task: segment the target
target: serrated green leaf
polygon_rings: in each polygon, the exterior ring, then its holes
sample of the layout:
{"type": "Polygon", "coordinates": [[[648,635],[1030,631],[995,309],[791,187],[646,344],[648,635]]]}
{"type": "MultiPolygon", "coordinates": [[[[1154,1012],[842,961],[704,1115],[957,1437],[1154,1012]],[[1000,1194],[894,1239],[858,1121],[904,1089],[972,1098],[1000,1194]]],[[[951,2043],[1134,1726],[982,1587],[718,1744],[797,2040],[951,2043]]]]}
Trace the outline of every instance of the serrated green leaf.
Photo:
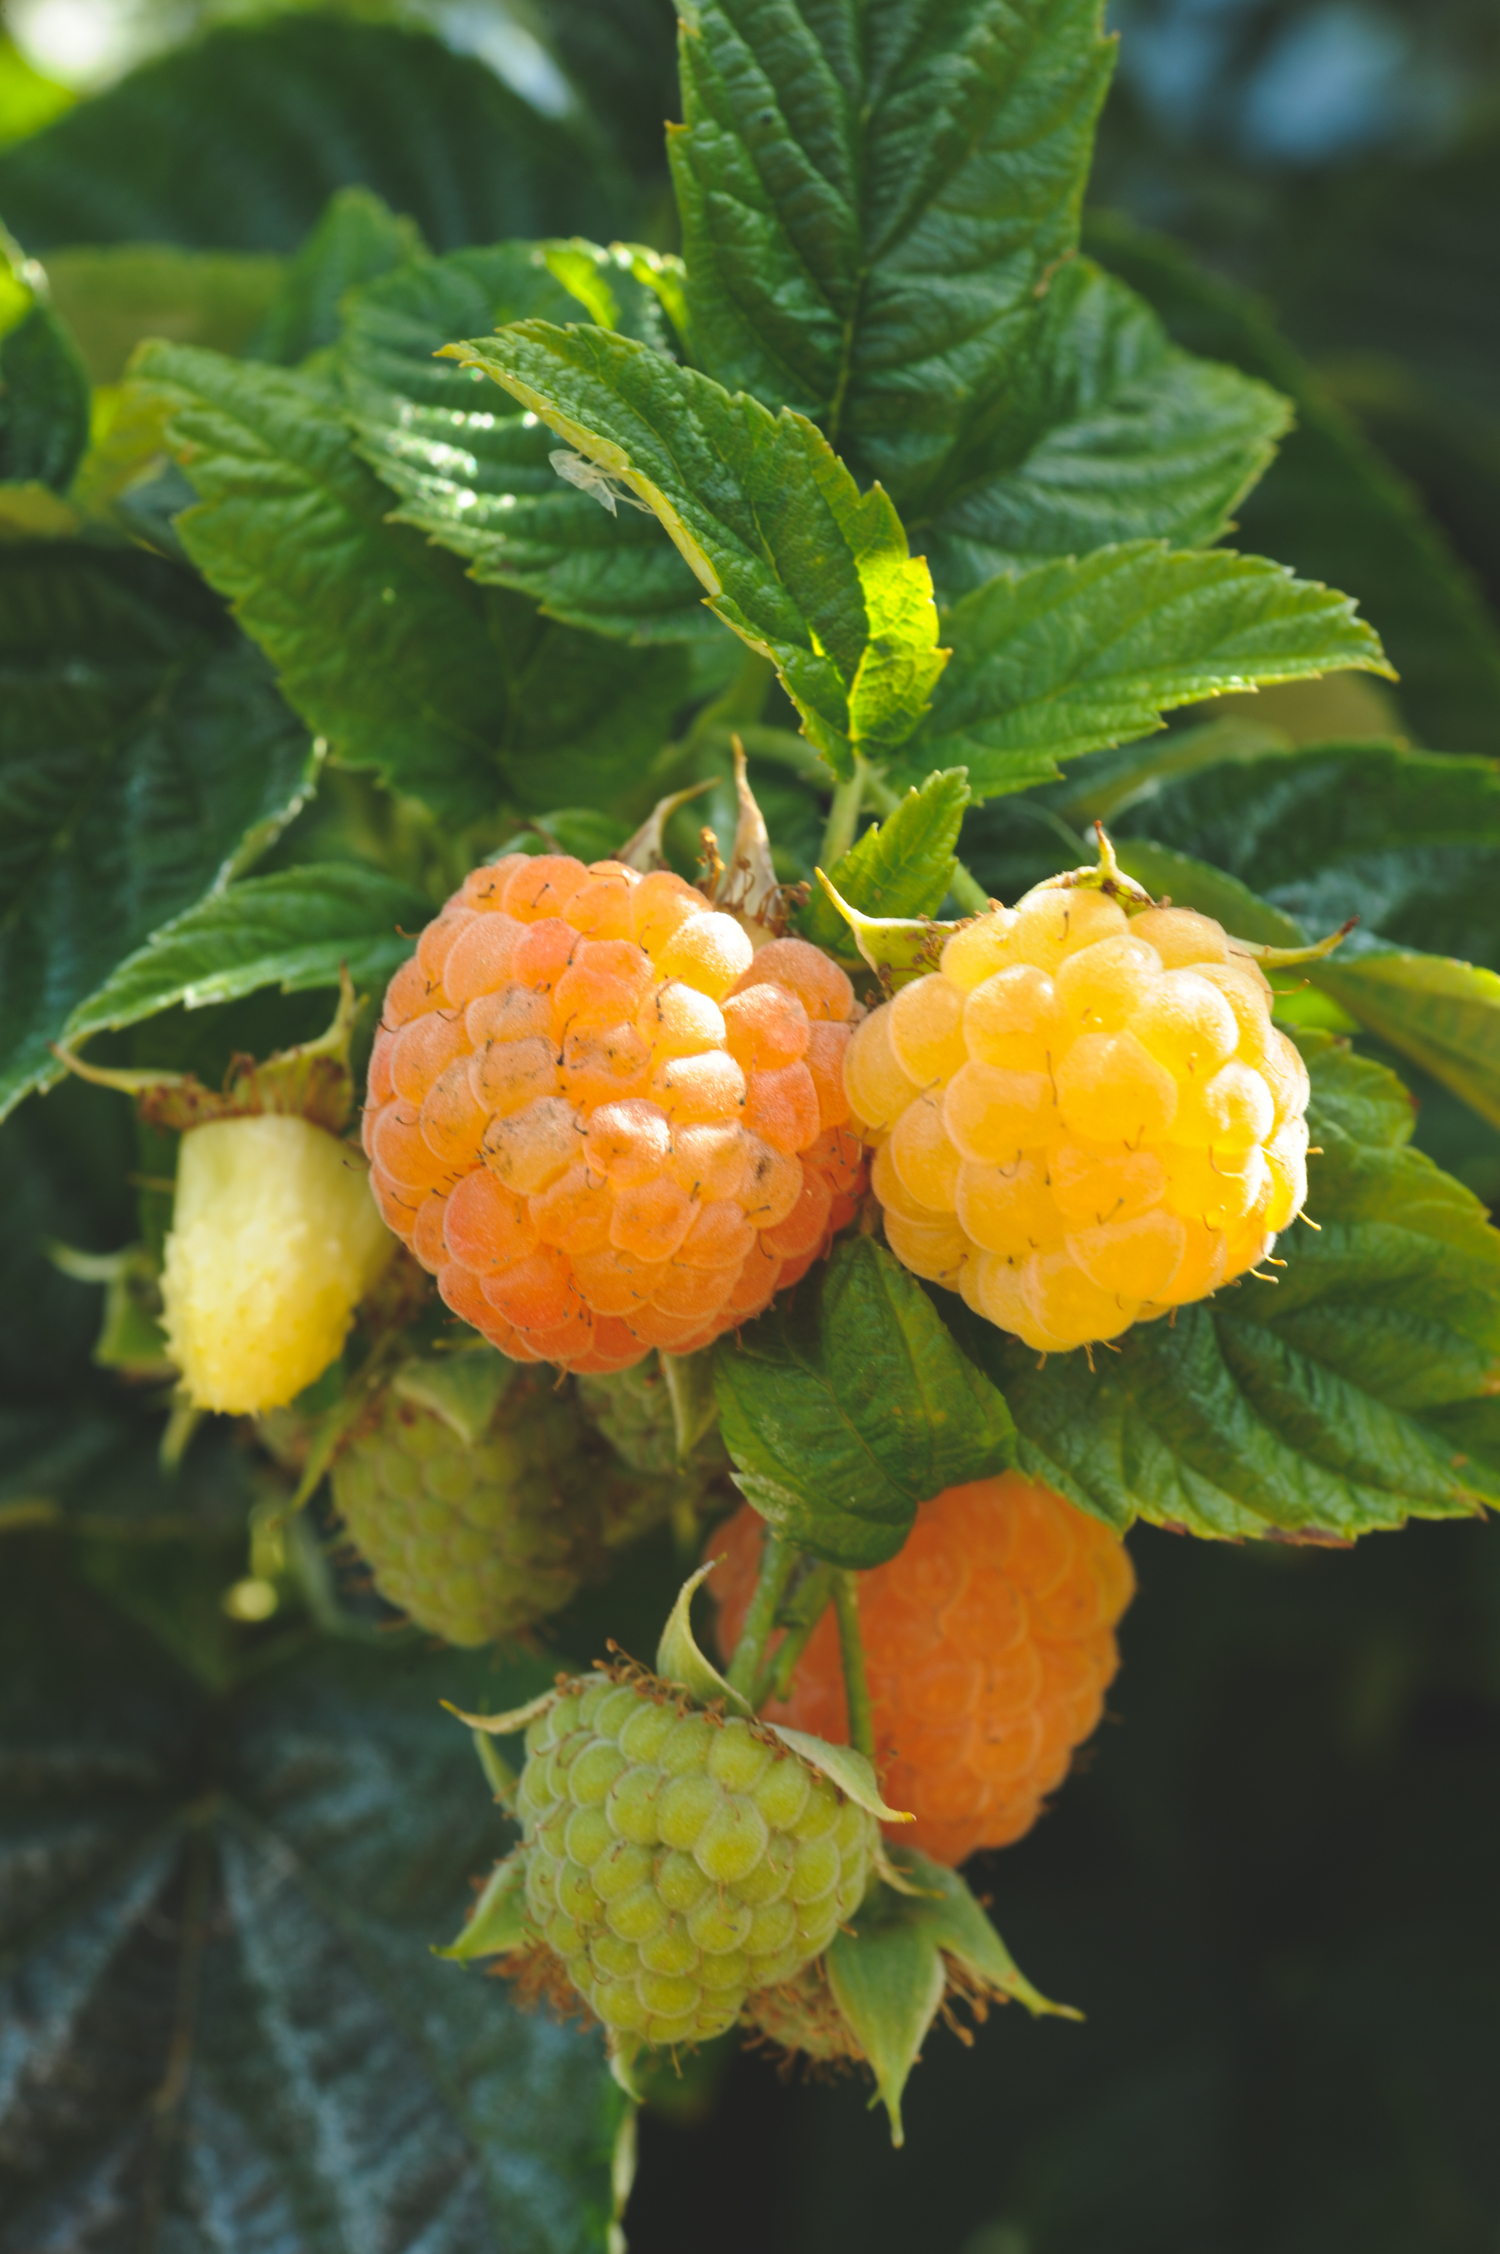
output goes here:
{"type": "Polygon", "coordinates": [[[490,375],[610,478],[621,480],[654,510],[703,585],[710,608],[751,647],[773,659],[811,740],[839,774],[849,773],[857,751],[882,759],[916,727],[944,662],[926,565],[908,556],[905,534],[888,499],[877,486],[864,496],[813,425],[798,415],[770,410],[619,336],[528,320],[494,338],[448,347],[451,356],[490,375]]]}
{"type": "Polygon", "coordinates": [[[1372,945],[1317,967],[1315,985],[1369,1029],[1433,1074],[1493,1124],[1500,1125],[1500,976],[1491,970],[1448,958],[1372,945]]]}
{"type": "Polygon", "coordinates": [[[427,262],[359,292],[346,308],[337,366],[362,455],[402,503],[400,517],[467,561],[474,579],[527,592],[559,619],[629,638],[725,638],[701,602],[702,588],[652,515],[626,506],[612,514],[557,475],[548,458],[558,441],[527,409],[507,405],[474,371],[434,357],[442,343],[530,316],[577,321],[581,309],[641,332],[652,298],[635,282],[627,252],[618,258],[591,245],[512,243],[427,262]]]}
{"type": "Polygon", "coordinates": [[[566,122],[542,117],[480,62],[422,31],[310,12],[219,28],[176,52],[149,61],[27,142],[0,154],[0,211],[29,250],[81,243],[152,242],[220,249],[294,251],[340,187],[363,184],[412,221],[439,251],[516,235],[603,231],[619,220],[615,195],[584,138],[566,122]]]}
{"type": "Polygon", "coordinates": [[[76,247],[49,254],[47,271],[52,300],[75,340],[95,385],[118,383],[134,348],[147,336],[169,336],[174,340],[236,355],[244,348],[277,292],[284,268],[280,258],[246,253],[191,251],[156,242],[76,247]]]}
{"type": "Polygon", "coordinates": [[[263,1669],[231,1699],[209,1698],[36,1545],[10,1544],[6,1559],[4,1641],[10,1663],[0,1736],[10,1789],[0,1899],[11,2071],[0,2152],[0,2206],[15,2245],[84,2241],[106,2185],[112,2228],[139,2244],[163,2231],[186,2247],[252,2236],[319,2254],[373,2241],[397,2254],[445,2245],[485,2254],[586,2254],[608,2207],[608,2138],[614,2114],[600,2041],[516,2008],[499,1984],[429,1954],[457,1925],[470,1878],[503,1847],[502,1819],[473,1786],[473,1751],[437,1703],[441,1692],[494,1686],[493,1671],[442,1653],[328,1647],[263,1669]]]}
{"type": "Polygon", "coordinates": [[[1248,1279],[1166,1320],[1134,1327],[1091,1373],[1082,1353],[1036,1360],[960,1314],[964,1337],[1003,1386],[1018,1427],[1022,1465],[1122,1530],[1136,1517],[1232,1540],[1277,1529],[1292,1536],[1348,1538],[1415,1518],[1465,1515],[1500,1491],[1500,1473],[1461,1455],[1434,1413],[1494,1392],[1500,1368],[1500,1241],[1477,1198],[1401,1141],[1410,1131],[1410,1104],[1394,1076],[1324,1036],[1303,1036],[1313,1078],[1309,1211],[1318,1231],[1295,1228],[1279,1240],[1277,1283],[1248,1279]]]}
{"type": "Polygon", "coordinates": [[[913,537],[926,551],[941,598],[950,601],[1000,572],[1141,537],[1166,538],[1173,546],[1209,546],[1230,528],[1231,513],[1269,464],[1290,419],[1289,403],[1266,385],[1171,345],[1161,324],[1142,299],[1087,260],[1072,260],[1050,285],[1037,338],[997,419],[964,461],[961,488],[913,525],[913,537]]]}
{"type": "Polygon", "coordinates": [[[1500,966],[1500,769],[1492,760],[1418,752],[1386,742],[1302,745],[1283,754],[1164,779],[1148,800],[1126,810],[1113,825],[1118,838],[1149,837],[1210,862],[1253,887],[1308,932],[1333,926],[1358,913],[1362,929],[1407,946],[1500,966]]]}
{"type": "Polygon", "coordinates": [[[1500,1112],[1500,979],[1459,952],[1500,962],[1500,774],[1489,761],[1421,753],[1376,743],[1306,747],[1264,760],[1213,768],[1169,782],[1124,815],[1116,832],[1122,865],[1154,889],[1214,915],[1244,937],[1293,946],[1357,914],[1363,927],[1332,956],[1306,968],[1307,979],[1351,1016],[1420,1064],[1492,1121],[1500,1112]],[[1218,867],[1158,840],[1189,840],[1218,867]],[[1267,882],[1271,897],[1257,901],[1241,878],[1267,882]],[[1423,952],[1393,944],[1404,939],[1451,952],[1423,952]]]}
{"type": "Polygon", "coordinates": [[[863,482],[878,476],[905,510],[962,474],[1033,346],[1050,272],[1073,250],[1095,121],[1112,63],[1096,0],[890,0],[789,4],[782,0],[696,0],[685,10],[681,54],[685,125],[669,139],[688,269],[694,356],[724,385],[819,418],[863,482]]]}
{"type": "Polygon", "coordinates": [[[1452,750],[1489,753],[1494,746],[1494,712],[1500,700],[1500,632],[1442,530],[1424,510],[1409,485],[1381,458],[1276,326],[1260,301],[1195,265],[1179,246],[1110,215],[1094,212],[1085,231],[1091,249],[1152,303],[1178,344],[1237,366],[1292,398],[1297,420],[1272,469],[1238,511],[1242,542],[1291,565],[1301,577],[1348,589],[1380,627],[1400,679],[1400,707],[1419,737],[1452,750]]]}
{"type": "Polygon", "coordinates": [[[347,765],[368,767],[441,813],[463,819],[486,814],[507,791],[524,805],[556,804],[559,796],[606,802],[635,783],[640,765],[658,749],[683,685],[677,661],[545,624],[521,598],[478,588],[413,530],[388,522],[389,494],[357,456],[336,401],[305,376],[191,349],[153,344],[140,357],[141,376],[174,408],[168,434],[201,499],[177,524],[193,558],[276,665],[289,699],[347,765]]]}
{"type": "Polygon", "coordinates": [[[151,934],[221,884],[269,841],[302,801],[314,768],[308,741],[277,694],[267,667],[192,575],[138,551],[58,543],[0,548],[0,656],[10,685],[0,715],[0,1112],[60,1072],[48,1044],[60,1037],[67,1019],[151,934]]]}
{"type": "Polygon", "coordinates": [[[67,1039],[79,1042],[101,1028],[129,1025],[178,1004],[197,1009],[275,984],[285,993],[337,986],[344,965],[358,988],[380,993],[413,946],[412,936],[431,914],[431,904],[412,889],[360,864],[304,865],[238,883],[212,895],[158,930],[68,1020],[67,1039]]]}
{"type": "Polygon", "coordinates": [[[722,1429],[743,1492],[779,1534],[819,1556],[845,1566],[871,1567],[899,1551],[919,1504],[950,1485],[999,1471],[1011,1458],[1012,1428],[1004,1402],[954,1344],[916,1280],[869,1237],[839,1243],[827,1264],[716,1353],[715,1370],[722,1429]]]}
{"type": "Polygon", "coordinates": [[[0,305],[0,480],[15,485],[39,484],[60,493],[66,490],[88,443],[91,395],[87,372],[73,340],[51,306],[38,273],[13,259],[14,273],[6,273],[5,239],[0,235],[0,292],[12,302],[0,305]]]}
{"type": "MultiPolygon", "coordinates": [[[[969,795],[966,771],[961,768],[929,775],[920,788],[912,788],[881,824],[869,828],[829,874],[837,891],[855,908],[868,915],[885,918],[911,918],[936,914],[949,890],[956,866],[954,851],[969,795]]],[[[849,951],[848,926],[820,888],[800,920],[803,934],[815,943],[840,953],[849,951]]]]}
{"type": "Polygon", "coordinates": [[[378,195],[360,186],[337,190],[318,221],[285,267],[278,290],[248,345],[248,356],[291,367],[335,341],[339,328],[339,307],[345,293],[425,254],[426,246],[414,221],[391,211],[378,195]]]}
{"type": "Polygon", "coordinates": [[[909,773],[920,763],[966,764],[976,800],[1023,787],[1056,772],[1054,762],[1158,728],[1161,713],[1180,704],[1264,683],[1349,668],[1388,672],[1378,639],[1342,595],[1294,579],[1280,565],[1227,551],[1171,551],[1154,542],[1138,542],[1044,565],[1014,578],[1002,577],[964,597],[942,620],[955,654],[936,689],[930,718],[902,753],[901,768],[909,773]]]}

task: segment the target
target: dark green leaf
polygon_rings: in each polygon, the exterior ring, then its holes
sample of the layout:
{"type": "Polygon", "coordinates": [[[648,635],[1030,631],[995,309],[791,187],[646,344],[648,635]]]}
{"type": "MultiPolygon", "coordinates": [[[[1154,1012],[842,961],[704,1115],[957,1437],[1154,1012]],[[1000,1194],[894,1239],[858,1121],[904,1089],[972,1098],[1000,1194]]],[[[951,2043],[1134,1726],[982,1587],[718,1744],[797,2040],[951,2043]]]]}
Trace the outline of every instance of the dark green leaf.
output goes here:
{"type": "Polygon", "coordinates": [[[950,1485],[994,1473],[1010,1459],[1013,1432],[1003,1400],[955,1346],[916,1280],[869,1237],[839,1243],[827,1264],[737,1337],[716,1349],[715,1369],[723,1437],[736,1467],[740,1488],[779,1534],[840,1565],[868,1567],[896,1554],[920,1503],[950,1485]]]}
{"type": "Polygon", "coordinates": [[[1286,1263],[1275,1283],[1250,1278],[1166,1320],[1136,1327],[1091,1369],[1081,1352],[1050,1358],[1042,1364],[984,1324],[963,1322],[963,1334],[1004,1388],[1020,1433],[1021,1463],[1122,1530],[1136,1517],[1230,1539],[1278,1530],[1295,1538],[1348,1538],[1417,1517],[1465,1515],[1500,1493],[1500,1473],[1456,1451],[1437,1413],[1494,1392],[1500,1369],[1500,1240],[1476,1198],[1405,1143],[1412,1109],[1395,1077],[1324,1036],[1304,1037],[1313,1077],[1309,1210],[1318,1230],[1292,1230],[1277,1246],[1286,1263]]]}
{"type": "Polygon", "coordinates": [[[1215,864],[1263,894],[1311,934],[1335,926],[1354,913],[1364,927],[1396,943],[1500,966],[1500,770],[1492,761],[1414,752],[1383,743],[1332,743],[1164,779],[1150,797],[1124,810],[1113,824],[1117,837],[1147,836],[1215,864]]]}
{"type": "Polygon", "coordinates": [[[1493,1124],[1500,1125],[1500,976],[1491,970],[1448,958],[1373,945],[1317,965],[1315,985],[1371,1031],[1430,1072],[1493,1124]]]}
{"type": "Polygon", "coordinates": [[[657,189],[665,189],[664,122],[680,115],[677,75],[676,14],[670,0],[549,0],[536,26],[584,97],[598,125],[637,178],[657,189]]]}
{"type": "MultiPolygon", "coordinates": [[[[962,768],[931,774],[920,788],[912,788],[883,822],[867,830],[829,874],[841,897],[866,915],[885,918],[911,918],[936,915],[950,887],[957,862],[953,852],[969,797],[966,772],[962,768]]],[[[848,927],[820,888],[804,912],[801,925],[804,935],[823,947],[847,954],[849,947],[848,927]]]]}
{"type": "Polygon", "coordinates": [[[1065,266],[1047,293],[1041,330],[996,421],[968,460],[962,485],[930,519],[913,525],[913,539],[925,548],[941,596],[950,601],[1002,570],[1145,536],[1164,537],[1177,546],[1209,545],[1229,529],[1231,512],[1267,467],[1290,418],[1286,400],[1236,370],[1174,348],[1149,306],[1086,259],[1065,266]]]}
{"type": "Polygon", "coordinates": [[[439,250],[516,235],[610,231],[613,200],[585,143],[564,124],[541,117],[474,58],[457,55],[430,34],[325,14],[289,14],[269,23],[220,28],[182,50],[151,61],[19,147],[0,153],[0,211],[30,251],[74,243],[149,242],[227,249],[293,251],[316,223],[333,191],[355,183],[371,188],[439,250]]]}
{"type": "Polygon", "coordinates": [[[1056,773],[1055,761],[1154,730],[1164,709],[1261,682],[1299,678],[1341,668],[1387,671],[1379,642],[1345,596],[1294,579],[1280,566],[1228,551],[1171,551],[1154,542],[1137,542],[1038,567],[1016,578],[1002,577],[964,597],[942,620],[955,654],[936,688],[931,716],[902,756],[908,772],[920,762],[966,765],[976,799],[1022,788],[1056,773]]]}
{"type": "Polygon", "coordinates": [[[0,481],[16,484],[39,484],[61,493],[67,488],[89,439],[91,385],[75,344],[48,302],[44,289],[23,279],[24,267],[8,273],[0,236],[0,481]]]}
{"type": "Polygon", "coordinates": [[[46,268],[53,302],[78,345],[94,384],[117,383],[135,347],[147,336],[163,336],[233,354],[242,351],[278,291],[284,267],[278,258],[244,253],[188,251],[165,244],[135,243],[66,249],[49,255],[46,268]]]}
{"type": "Polygon", "coordinates": [[[1489,761],[1409,752],[1388,744],[1311,746],[1267,759],[1216,766],[1172,780],[1125,812],[1116,827],[1122,864],[1150,888],[1216,916],[1240,936],[1293,947],[1357,914],[1363,927],[1332,957],[1306,968],[1306,978],[1365,1026],[1432,1073],[1492,1122],[1500,1116],[1500,979],[1465,958],[1500,963],[1500,774],[1489,761]],[[1250,879],[1265,885],[1269,897],[1259,901],[1246,887],[1250,879]]]}
{"type": "Polygon", "coordinates": [[[286,268],[279,289],[248,346],[249,356],[291,367],[334,341],[339,329],[339,304],[345,293],[425,254],[422,234],[411,219],[397,216],[369,189],[352,187],[339,190],[286,268]]]}
{"type": "Polygon", "coordinates": [[[669,141],[690,281],[693,352],[722,383],[819,418],[862,480],[882,478],[900,507],[919,514],[929,497],[964,478],[1035,339],[1050,272],[1073,250],[1095,119],[1111,67],[1096,0],[881,0],[867,9],[850,0],[695,0],[685,11],[682,62],[685,125],[669,141]]]}
{"type": "Polygon", "coordinates": [[[908,557],[905,532],[880,488],[863,495],[811,423],[794,414],[773,415],[751,397],[727,395],[717,384],[617,335],[528,321],[489,339],[452,347],[453,356],[488,373],[612,479],[622,480],[653,508],[708,592],[709,607],[747,643],[773,658],[810,739],[840,774],[860,749],[878,759],[905,740],[922,715],[943,662],[926,566],[908,557]]]}
{"type": "Polygon", "coordinates": [[[577,321],[581,308],[574,284],[589,291],[582,311],[635,332],[659,328],[657,300],[635,279],[628,260],[582,245],[515,243],[456,254],[403,271],[359,293],[347,308],[338,366],[362,454],[403,503],[400,516],[467,560],[476,580],[518,588],[543,602],[551,615],[613,634],[642,638],[724,636],[704,606],[700,584],[651,514],[626,506],[612,514],[557,475],[548,457],[558,442],[531,412],[505,402],[475,371],[433,356],[455,335],[475,335],[528,316],[577,321]]]}
{"type": "Polygon", "coordinates": [[[278,696],[265,664],[191,575],[143,553],[59,544],[0,548],[0,654],[9,687],[0,709],[0,994],[0,1111],[60,1070],[48,1051],[71,1013],[150,935],[252,859],[301,802],[312,772],[308,742],[278,696]]]}
{"type": "Polygon", "coordinates": [[[413,938],[431,914],[431,904],[410,888],[360,864],[308,865],[241,882],[213,895],[157,931],[69,1020],[68,1039],[78,1042],[99,1029],[129,1025],[178,1003],[193,1008],[234,999],[271,984],[286,992],[337,986],[341,967],[347,967],[357,987],[379,993],[412,950],[413,938]]]}
{"type": "Polygon", "coordinates": [[[0,1869],[11,2050],[0,2174],[0,2248],[95,2242],[102,2211],[116,2243],[294,2247],[315,2254],[377,2244],[395,2254],[446,2245],[479,2254],[582,2254],[603,2242],[611,2097],[600,2042],[515,2008],[500,1985],[428,1954],[458,1924],[470,1876],[484,1870],[504,1843],[465,1733],[437,1703],[495,1695],[493,1671],[450,1654],[324,1648],[262,1674],[231,1701],[211,1701],[40,1553],[18,1566],[12,1544],[4,1593],[9,1692],[0,1728],[10,1812],[0,1869]]]}
{"type": "Polygon", "coordinates": [[[1242,541],[1291,565],[1302,576],[1348,589],[1380,627],[1400,679],[1400,705],[1419,736],[1448,750],[1490,752],[1494,743],[1494,713],[1500,701],[1500,636],[1442,534],[1424,513],[1407,485],[1382,462],[1277,331],[1257,301],[1197,268],[1177,247],[1113,218],[1090,220],[1091,247],[1154,305],[1178,344],[1234,364],[1292,398],[1298,422],[1271,471],[1238,512],[1242,541]]]}
{"type": "Polygon", "coordinates": [[[526,806],[609,799],[628,788],[660,743],[683,685],[675,662],[546,624],[518,597],[479,589],[414,531],[387,521],[389,494],[357,456],[336,402],[307,377],[162,344],[148,348],[141,369],[176,409],[169,434],[201,498],[179,522],[184,544],[278,669],[289,699],[347,765],[372,767],[390,784],[450,816],[474,818],[490,811],[507,788],[526,806]]]}

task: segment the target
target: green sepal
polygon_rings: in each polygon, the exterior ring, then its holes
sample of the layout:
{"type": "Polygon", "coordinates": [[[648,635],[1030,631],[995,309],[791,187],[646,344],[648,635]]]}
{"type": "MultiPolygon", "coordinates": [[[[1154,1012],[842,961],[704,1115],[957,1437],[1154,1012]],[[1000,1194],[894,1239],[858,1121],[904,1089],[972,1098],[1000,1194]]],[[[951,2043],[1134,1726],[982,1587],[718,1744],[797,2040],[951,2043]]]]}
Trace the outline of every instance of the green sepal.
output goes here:
{"type": "Polygon", "coordinates": [[[490,1347],[479,1345],[456,1352],[415,1358],[400,1367],[392,1381],[393,1392],[439,1415],[462,1441],[473,1447],[487,1430],[497,1408],[520,1368],[490,1347]]]}
{"type": "Polygon", "coordinates": [[[493,1736],[509,1736],[519,1734],[547,1711],[560,1694],[556,1687],[551,1687],[520,1707],[494,1715],[484,1716],[466,1711],[446,1700],[441,1701],[457,1719],[471,1728],[493,1736]]]}
{"type": "Polygon", "coordinates": [[[883,918],[867,916],[843,897],[820,867],[814,871],[824,894],[851,931],[859,955],[880,978],[887,991],[895,989],[937,969],[946,937],[959,927],[956,923],[936,924],[929,919],[883,918]]]}
{"type": "Polygon", "coordinates": [[[765,1724],[799,1757],[833,1782],[844,1796],[881,1821],[903,1823],[917,1820],[911,1813],[886,1806],[879,1792],[875,1771],[867,1758],[850,1746],[834,1744],[804,1732],[778,1724],[765,1724]]]}
{"type": "Polygon", "coordinates": [[[752,1718],[754,1710],[749,1701],[716,1670],[702,1652],[693,1633],[690,1616],[691,1599],[712,1570],[712,1563],[699,1568],[682,1586],[660,1637],[654,1670],[663,1681],[681,1686],[701,1706],[720,1702],[737,1714],[752,1718]]]}
{"type": "Polygon", "coordinates": [[[458,1937],[449,1946],[434,1947],[431,1954],[446,1959],[461,1961],[510,1953],[534,1945],[535,1937],[525,1924],[524,1866],[521,1857],[515,1853],[496,1866],[458,1937]]]}
{"type": "Polygon", "coordinates": [[[830,1986],[840,2009],[876,2076],[878,2099],[887,2107],[894,2146],[904,2143],[900,2104],[905,2084],[948,1988],[950,1958],[985,1998],[1020,2001],[1034,2016],[1082,2017],[1075,2009],[1050,2002],[1024,1977],[960,1875],[911,1848],[887,1850],[907,1885],[876,1884],[850,1927],[836,1936],[825,1959],[830,1986]]]}

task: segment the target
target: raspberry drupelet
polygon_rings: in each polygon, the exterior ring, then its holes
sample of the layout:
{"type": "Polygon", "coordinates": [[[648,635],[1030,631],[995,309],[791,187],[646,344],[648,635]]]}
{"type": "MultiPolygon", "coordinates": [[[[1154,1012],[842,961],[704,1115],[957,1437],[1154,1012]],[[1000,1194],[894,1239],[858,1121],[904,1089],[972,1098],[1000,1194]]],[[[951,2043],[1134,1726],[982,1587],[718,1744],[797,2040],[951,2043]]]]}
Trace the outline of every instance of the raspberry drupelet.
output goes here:
{"type": "MultiPolygon", "coordinates": [[[[896,1558],[858,1576],[859,1608],[882,1789],[891,1805],[914,1812],[916,1823],[892,1833],[938,1861],[955,1866],[980,1848],[1002,1847],[1024,1836],[1067,1771],[1073,1750],[1095,1729],[1119,1661],[1114,1630],[1135,1589],[1129,1555],[1114,1533],[1040,1484],[1009,1473],[947,1490],[920,1507],[911,1535],[896,1558]]],[[[798,1660],[788,1701],[766,1705],[766,1717],[836,1742],[847,1740],[847,1717],[837,1625],[830,1607],[798,1660]]],[[[763,1523],[747,1504],[711,1536],[705,1554],[720,1558],[708,1585],[719,1601],[719,1641],[726,1658],[735,1646],[757,1578],[763,1523]]]]}
{"type": "Polygon", "coordinates": [[[388,1223],[435,1276],[447,1305],[510,1357],[598,1373],[629,1367],[654,1347],[687,1354],[749,1319],[808,1268],[852,1215],[864,1176],[841,1069],[855,1005],[850,981],[819,948],[788,938],[754,947],[743,925],[669,870],[643,875],[619,862],[514,854],[476,869],[421,936],[415,956],[393,978],[372,1055],[364,1130],[373,1190],[388,1223]]]}

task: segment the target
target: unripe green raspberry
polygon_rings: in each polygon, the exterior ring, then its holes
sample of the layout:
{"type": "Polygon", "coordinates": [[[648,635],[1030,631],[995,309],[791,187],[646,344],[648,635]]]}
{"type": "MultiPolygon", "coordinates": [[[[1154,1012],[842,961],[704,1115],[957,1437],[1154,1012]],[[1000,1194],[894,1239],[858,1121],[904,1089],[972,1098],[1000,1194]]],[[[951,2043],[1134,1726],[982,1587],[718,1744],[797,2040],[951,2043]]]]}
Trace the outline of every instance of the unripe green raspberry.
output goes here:
{"type": "MultiPolygon", "coordinates": [[[[335,1463],[332,1478],[334,1500],[352,1539],[368,1562],[380,1592],[422,1626],[463,1647],[515,1633],[570,1601],[598,1538],[597,1477],[588,1478],[578,1451],[577,1424],[569,1404],[532,1377],[516,1376],[494,1406],[472,1421],[449,1397],[425,1383],[428,1366],[416,1361],[378,1394],[335,1463]]],[[[483,1360],[506,1372],[498,1355],[483,1360]]]]}
{"type": "Polygon", "coordinates": [[[746,1999],[742,2019],[747,2028],[785,2052],[826,2064],[838,2061],[857,2062],[865,2056],[831,1992],[822,1960],[812,1963],[788,1981],[774,1987],[757,1990],[746,1999]]]}
{"type": "Polygon", "coordinates": [[[677,1436],[671,1397],[654,1352],[646,1361],[611,1375],[579,1377],[577,1384],[580,1406],[620,1457],[629,1467],[647,1474],[671,1474],[677,1467],[677,1436]]]}
{"type": "Polygon", "coordinates": [[[771,1732],[747,1720],[696,1710],[666,1684],[596,1675],[569,1681],[527,1732],[527,1758],[519,1789],[528,1916],[537,1935],[559,1958],[573,1984],[614,2036],[661,2045],[705,2040],[734,2025],[748,1992],[785,1984],[822,1952],[863,1900],[877,1838],[875,1819],[771,1732]]]}

